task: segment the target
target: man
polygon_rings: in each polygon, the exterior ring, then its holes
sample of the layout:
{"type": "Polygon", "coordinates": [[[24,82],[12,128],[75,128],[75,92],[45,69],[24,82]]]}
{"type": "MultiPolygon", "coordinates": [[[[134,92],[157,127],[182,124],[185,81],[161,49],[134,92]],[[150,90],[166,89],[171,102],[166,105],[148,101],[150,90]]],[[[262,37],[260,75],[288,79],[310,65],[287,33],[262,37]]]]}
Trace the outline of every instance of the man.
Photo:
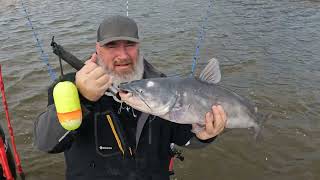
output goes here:
{"type": "MultiPolygon", "coordinates": [[[[192,126],[176,124],[151,115],[139,112],[124,104],[117,103],[112,97],[103,95],[109,87],[124,82],[145,78],[160,77],[164,75],[151,66],[142,56],[139,50],[139,40],[137,24],[132,19],[121,16],[113,16],[104,20],[100,25],[97,34],[96,52],[86,63],[84,67],[75,74],[66,75],[63,80],[74,81],[79,91],[83,114],[83,120],[79,129],[69,132],[63,129],[58,122],[52,95],[52,88],[49,89],[47,110],[41,114],[35,124],[35,144],[40,150],[52,153],[64,152],[66,163],[66,180],[75,179],[80,180],[91,179],[144,180],[148,179],[159,180],[169,179],[168,167],[170,158],[170,144],[174,143],[181,146],[187,145],[194,146],[206,144],[212,141],[217,135],[223,131],[226,121],[226,116],[221,106],[212,106],[212,111],[203,116],[206,123],[206,129],[196,134],[191,132],[192,126]]],[[[126,94],[120,92],[120,97],[126,94]]]]}

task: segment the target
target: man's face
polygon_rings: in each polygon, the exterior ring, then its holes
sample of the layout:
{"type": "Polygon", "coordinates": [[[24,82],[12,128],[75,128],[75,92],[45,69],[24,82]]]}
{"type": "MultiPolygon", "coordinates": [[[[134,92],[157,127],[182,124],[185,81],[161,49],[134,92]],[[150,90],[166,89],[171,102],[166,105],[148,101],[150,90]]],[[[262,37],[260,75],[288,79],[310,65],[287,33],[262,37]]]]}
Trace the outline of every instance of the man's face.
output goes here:
{"type": "Polygon", "coordinates": [[[122,40],[117,40],[119,41],[114,41],[107,44],[101,47],[100,47],[98,43],[97,42],[96,49],[99,57],[106,69],[107,69],[115,74],[119,75],[119,76],[133,73],[138,60],[139,54],[139,44],[134,42],[122,40]]]}
{"type": "Polygon", "coordinates": [[[121,40],[117,41],[113,41],[101,47],[98,43],[96,44],[97,56],[97,63],[105,69],[107,74],[113,77],[113,85],[118,85],[124,82],[130,82],[130,81],[142,79],[144,70],[143,58],[140,54],[139,49],[139,44],[134,42],[128,41],[121,40]]]}

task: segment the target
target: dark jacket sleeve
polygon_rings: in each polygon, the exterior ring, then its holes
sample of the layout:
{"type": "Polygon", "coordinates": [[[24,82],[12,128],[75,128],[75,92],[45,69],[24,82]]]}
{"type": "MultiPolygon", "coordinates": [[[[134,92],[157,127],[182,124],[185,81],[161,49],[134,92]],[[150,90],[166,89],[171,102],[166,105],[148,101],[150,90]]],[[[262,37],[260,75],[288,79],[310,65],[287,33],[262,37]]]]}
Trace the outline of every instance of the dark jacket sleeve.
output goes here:
{"type": "Polygon", "coordinates": [[[192,149],[202,148],[205,147],[212,142],[213,142],[216,137],[211,138],[207,140],[202,140],[198,139],[192,131],[192,125],[177,124],[173,123],[173,132],[174,130],[173,137],[173,143],[179,146],[181,146],[192,149]]]}
{"type": "MultiPolygon", "coordinates": [[[[62,152],[71,147],[74,138],[76,137],[77,131],[68,131],[63,128],[60,124],[57,116],[56,109],[54,104],[53,95],[53,89],[55,85],[59,82],[67,80],[73,82],[74,82],[74,72],[73,74],[69,74],[63,77],[58,81],[52,84],[48,91],[48,104],[47,108],[44,112],[40,114],[34,124],[34,144],[39,150],[51,153],[57,153],[62,152]]],[[[88,113],[83,113],[89,111],[84,107],[82,106],[83,116],[88,113]]]]}
{"type": "Polygon", "coordinates": [[[70,139],[72,139],[71,135],[73,132],[65,130],[60,124],[57,117],[56,112],[56,110],[54,104],[52,104],[47,107],[46,111],[41,114],[40,114],[38,118],[34,124],[34,144],[39,150],[52,153],[58,153],[63,151],[69,147],[70,147],[72,140],[70,139]]]}

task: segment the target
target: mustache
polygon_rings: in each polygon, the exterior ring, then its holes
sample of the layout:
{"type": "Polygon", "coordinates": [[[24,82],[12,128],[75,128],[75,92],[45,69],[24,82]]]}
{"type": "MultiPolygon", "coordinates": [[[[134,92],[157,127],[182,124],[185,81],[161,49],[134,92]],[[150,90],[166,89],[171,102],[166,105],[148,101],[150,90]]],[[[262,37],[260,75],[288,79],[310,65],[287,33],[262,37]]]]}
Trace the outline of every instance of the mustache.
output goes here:
{"type": "Polygon", "coordinates": [[[114,65],[121,65],[132,64],[132,60],[130,59],[118,59],[114,61],[113,64],[114,65]]]}

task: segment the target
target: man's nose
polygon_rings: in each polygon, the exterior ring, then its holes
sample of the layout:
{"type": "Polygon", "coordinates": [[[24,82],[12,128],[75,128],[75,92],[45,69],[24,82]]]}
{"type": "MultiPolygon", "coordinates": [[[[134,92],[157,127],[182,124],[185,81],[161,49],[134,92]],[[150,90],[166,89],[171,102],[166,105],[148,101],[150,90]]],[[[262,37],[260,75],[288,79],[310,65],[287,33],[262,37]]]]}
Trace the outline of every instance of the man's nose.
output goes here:
{"type": "Polygon", "coordinates": [[[118,58],[123,59],[127,59],[129,57],[128,54],[127,48],[124,46],[120,46],[118,49],[118,58]]]}

